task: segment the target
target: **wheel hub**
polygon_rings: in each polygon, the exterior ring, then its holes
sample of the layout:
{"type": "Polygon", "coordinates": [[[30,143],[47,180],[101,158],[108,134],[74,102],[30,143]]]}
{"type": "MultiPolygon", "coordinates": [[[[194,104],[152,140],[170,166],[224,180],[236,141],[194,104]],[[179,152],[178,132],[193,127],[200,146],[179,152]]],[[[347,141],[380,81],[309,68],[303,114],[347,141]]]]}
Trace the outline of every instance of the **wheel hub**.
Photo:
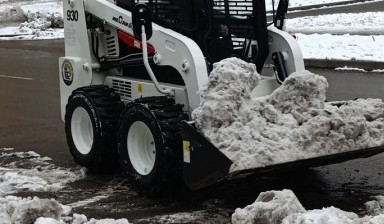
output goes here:
{"type": "Polygon", "coordinates": [[[93,144],[94,136],[92,122],[90,117],[87,111],[82,107],[79,107],[74,110],[72,117],[71,124],[71,128],[72,138],[75,145],[77,149],[80,153],[84,155],[88,154],[91,150],[93,144]]]}
{"type": "Polygon", "coordinates": [[[135,121],[131,126],[128,132],[127,143],[127,147],[130,160],[133,167],[139,174],[143,175],[147,175],[151,172],[154,167],[156,156],[156,147],[154,138],[151,131],[145,123],[140,121],[135,121]]]}

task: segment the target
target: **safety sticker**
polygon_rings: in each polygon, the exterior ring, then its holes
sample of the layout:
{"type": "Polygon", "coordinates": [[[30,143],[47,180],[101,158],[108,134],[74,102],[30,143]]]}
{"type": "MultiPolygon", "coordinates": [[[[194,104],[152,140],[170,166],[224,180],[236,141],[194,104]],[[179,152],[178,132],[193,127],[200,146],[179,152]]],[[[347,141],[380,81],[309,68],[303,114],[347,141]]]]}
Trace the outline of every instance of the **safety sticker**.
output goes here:
{"type": "Polygon", "coordinates": [[[190,141],[185,141],[184,139],[183,144],[183,148],[184,162],[186,163],[190,163],[191,158],[190,157],[190,141]]]}
{"type": "Polygon", "coordinates": [[[138,83],[138,91],[141,95],[143,91],[143,84],[142,83],[138,83]]]}

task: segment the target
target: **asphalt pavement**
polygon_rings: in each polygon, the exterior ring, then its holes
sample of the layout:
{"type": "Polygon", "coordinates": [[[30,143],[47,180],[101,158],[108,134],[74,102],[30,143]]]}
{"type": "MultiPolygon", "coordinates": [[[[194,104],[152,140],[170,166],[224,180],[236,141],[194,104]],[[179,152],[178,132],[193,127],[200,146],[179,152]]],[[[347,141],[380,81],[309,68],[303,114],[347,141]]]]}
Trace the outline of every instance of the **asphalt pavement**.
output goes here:
{"type": "Polygon", "coordinates": [[[63,163],[68,163],[71,159],[66,146],[63,123],[60,119],[60,107],[58,81],[59,81],[58,66],[58,58],[64,54],[64,49],[63,40],[55,40],[51,41],[0,41],[0,106],[0,147],[9,147],[24,151],[38,151],[51,157],[55,157],[59,161],[63,163]]]}

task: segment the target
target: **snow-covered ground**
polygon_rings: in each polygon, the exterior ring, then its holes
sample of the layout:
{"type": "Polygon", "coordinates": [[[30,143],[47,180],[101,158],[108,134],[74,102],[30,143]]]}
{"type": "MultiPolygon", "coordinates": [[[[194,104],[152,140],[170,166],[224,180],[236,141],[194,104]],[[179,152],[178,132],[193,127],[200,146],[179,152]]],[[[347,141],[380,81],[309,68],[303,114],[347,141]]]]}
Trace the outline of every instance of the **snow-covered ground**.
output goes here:
{"type": "Polygon", "coordinates": [[[379,49],[384,49],[384,12],[348,14],[338,14],[326,15],[288,19],[286,27],[288,31],[296,33],[297,39],[303,53],[304,58],[313,59],[326,59],[349,60],[376,61],[384,61],[384,52],[379,49]]]}
{"type": "Polygon", "coordinates": [[[384,12],[366,12],[364,13],[348,13],[334,14],[315,16],[302,17],[290,19],[287,20],[286,27],[287,30],[296,33],[303,33],[307,34],[320,33],[343,34],[353,34],[376,35],[384,35],[384,12]]]}
{"type": "Polygon", "coordinates": [[[308,35],[298,33],[297,35],[299,44],[301,48],[304,58],[311,59],[331,59],[343,60],[376,61],[384,62],[384,52],[380,49],[384,49],[384,35],[376,35],[362,36],[345,34],[343,35],[321,34],[314,34],[308,35]]]}
{"type": "Polygon", "coordinates": [[[33,151],[25,152],[16,152],[11,148],[0,148],[0,224],[27,224],[31,223],[40,224],[61,224],[65,223],[76,224],[128,224],[128,219],[121,219],[117,220],[111,219],[98,220],[86,217],[85,215],[73,214],[71,212],[72,207],[84,206],[89,203],[97,201],[100,197],[96,197],[87,201],[81,201],[67,205],[63,205],[53,199],[42,199],[35,197],[22,198],[11,195],[20,192],[48,192],[57,193],[69,183],[76,181],[85,177],[85,169],[77,167],[70,169],[66,169],[55,166],[50,158],[41,156],[33,151]]]}
{"type": "Polygon", "coordinates": [[[21,159],[1,166],[0,167],[0,174],[1,178],[0,187],[0,197],[6,195],[18,192],[21,190],[40,191],[57,191],[63,188],[67,183],[75,181],[84,177],[86,173],[82,169],[73,171],[64,169],[57,167],[50,163],[50,159],[46,157],[42,157],[34,152],[27,152],[23,153],[13,152],[10,150],[0,149],[0,159],[4,161],[11,160],[17,158],[21,159]]]}

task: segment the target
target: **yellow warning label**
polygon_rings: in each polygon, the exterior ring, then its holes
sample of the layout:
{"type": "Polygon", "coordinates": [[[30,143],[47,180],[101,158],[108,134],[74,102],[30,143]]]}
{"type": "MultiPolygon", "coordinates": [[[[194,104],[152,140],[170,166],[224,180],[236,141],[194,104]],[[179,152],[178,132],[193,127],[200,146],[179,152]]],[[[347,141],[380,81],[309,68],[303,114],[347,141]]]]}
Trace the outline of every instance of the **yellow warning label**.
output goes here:
{"type": "Polygon", "coordinates": [[[184,151],[188,151],[189,153],[190,149],[190,141],[185,141],[184,139],[183,144],[183,149],[184,151]]]}
{"type": "Polygon", "coordinates": [[[183,148],[184,162],[189,163],[190,163],[190,141],[187,141],[183,140],[183,148]]]}
{"type": "Polygon", "coordinates": [[[138,92],[141,93],[143,92],[143,84],[142,83],[138,83],[138,92]]]}

